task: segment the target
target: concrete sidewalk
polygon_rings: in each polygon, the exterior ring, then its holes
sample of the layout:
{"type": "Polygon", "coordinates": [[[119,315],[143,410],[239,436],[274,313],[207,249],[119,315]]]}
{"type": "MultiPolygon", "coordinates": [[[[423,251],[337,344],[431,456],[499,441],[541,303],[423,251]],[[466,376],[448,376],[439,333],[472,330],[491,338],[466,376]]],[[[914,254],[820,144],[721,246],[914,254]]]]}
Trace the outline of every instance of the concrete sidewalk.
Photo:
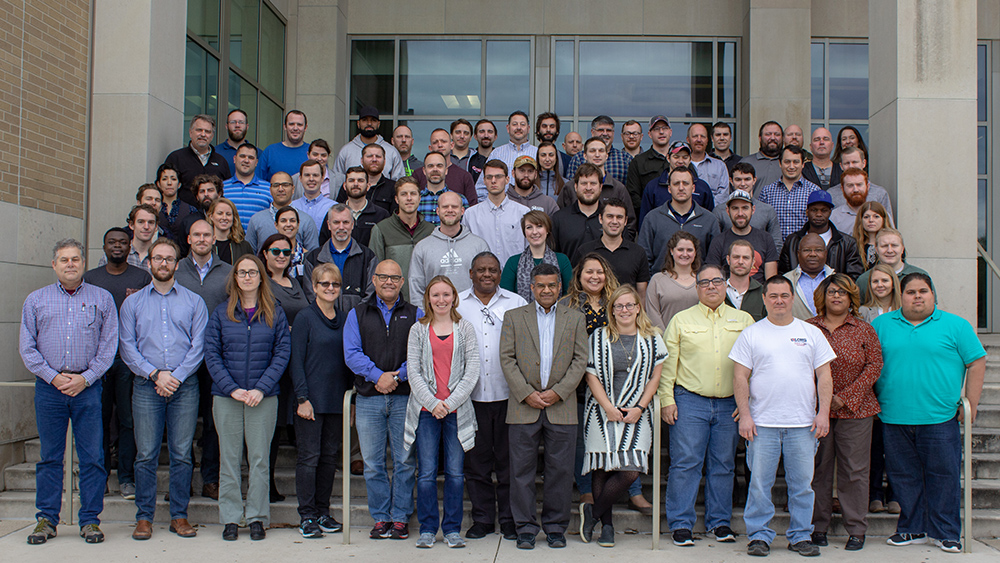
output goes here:
{"type": "MultiPolygon", "coordinates": [[[[415,549],[415,536],[405,541],[367,539],[367,529],[353,529],[351,545],[343,546],[341,534],[332,534],[319,539],[304,539],[292,528],[268,530],[267,540],[251,543],[247,529],[241,529],[241,538],[235,542],[223,542],[220,525],[198,526],[199,537],[190,539],[180,538],[168,532],[167,525],[156,523],[152,540],[140,542],[131,539],[132,524],[110,523],[102,527],[107,537],[103,544],[89,546],[79,536],[76,526],[60,526],[58,537],[41,546],[27,545],[26,538],[34,523],[22,520],[0,521],[0,552],[4,561],[16,562],[69,560],[80,563],[133,560],[147,562],[209,561],[213,563],[293,560],[306,561],[354,558],[359,561],[404,561],[408,563],[487,562],[537,562],[541,557],[546,563],[619,560],[631,563],[646,561],[661,563],[667,558],[676,563],[695,563],[753,561],[745,552],[746,538],[740,536],[735,544],[721,544],[703,538],[692,549],[672,546],[669,535],[663,534],[659,552],[651,551],[651,537],[646,534],[617,534],[617,546],[612,549],[582,543],[576,534],[569,535],[567,549],[548,549],[543,535],[538,536],[536,549],[529,551],[515,549],[515,544],[496,535],[470,542],[466,548],[452,550],[439,543],[431,549],[415,549]]],[[[948,554],[931,545],[892,547],[885,544],[885,538],[870,537],[862,553],[849,553],[842,550],[844,538],[836,537],[822,552],[823,561],[898,563],[962,561],[967,562],[996,562],[1000,557],[999,544],[991,540],[974,542],[972,554],[948,554]]],[[[778,538],[773,545],[769,561],[803,561],[799,555],[787,551],[785,538],[778,538]]]]}

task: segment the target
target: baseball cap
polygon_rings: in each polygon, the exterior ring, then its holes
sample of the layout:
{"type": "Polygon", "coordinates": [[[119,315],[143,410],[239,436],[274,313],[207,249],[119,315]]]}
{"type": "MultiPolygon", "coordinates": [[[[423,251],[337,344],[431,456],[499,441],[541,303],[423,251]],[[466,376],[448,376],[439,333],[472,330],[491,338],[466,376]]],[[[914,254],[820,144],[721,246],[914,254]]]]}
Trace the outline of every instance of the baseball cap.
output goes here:
{"type": "Polygon", "coordinates": [[[361,109],[358,115],[359,119],[367,117],[372,117],[376,119],[380,119],[379,112],[375,107],[371,106],[366,106],[361,109]]]}
{"type": "Polygon", "coordinates": [[[809,196],[807,204],[807,207],[815,203],[825,203],[831,207],[835,207],[833,203],[831,195],[826,191],[821,189],[812,192],[809,196]]]}
{"type": "Polygon", "coordinates": [[[752,196],[744,190],[738,190],[738,189],[731,192],[726,201],[727,205],[731,202],[736,201],[745,201],[753,204],[752,196]]]}
{"type": "Polygon", "coordinates": [[[670,145],[668,150],[668,154],[674,154],[680,150],[686,150],[690,155],[691,151],[690,147],[685,141],[676,141],[670,145]]]}
{"type": "Polygon", "coordinates": [[[656,123],[662,121],[669,129],[670,125],[668,118],[663,115],[657,115],[650,118],[648,129],[652,129],[656,123]]]}
{"type": "Polygon", "coordinates": [[[517,169],[526,164],[531,166],[538,170],[538,165],[536,161],[532,156],[522,155],[514,161],[513,169],[517,169]]]}

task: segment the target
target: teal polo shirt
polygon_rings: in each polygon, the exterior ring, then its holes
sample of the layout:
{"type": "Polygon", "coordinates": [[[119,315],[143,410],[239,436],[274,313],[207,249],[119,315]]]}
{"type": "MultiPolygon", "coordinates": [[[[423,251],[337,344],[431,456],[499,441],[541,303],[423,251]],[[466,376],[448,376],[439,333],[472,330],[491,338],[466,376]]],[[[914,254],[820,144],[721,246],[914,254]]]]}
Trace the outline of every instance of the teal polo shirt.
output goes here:
{"type": "Polygon", "coordinates": [[[900,309],[881,315],[872,322],[882,346],[883,366],[880,378],[875,382],[875,390],[881,409],[880,419],[885,423],[903,425],[927,425],[944,423],[955,417],[968,364],[987,355],[974,329],[964,318],[936,309],[931,316],[915,326],[903,316],[900,309]]]}

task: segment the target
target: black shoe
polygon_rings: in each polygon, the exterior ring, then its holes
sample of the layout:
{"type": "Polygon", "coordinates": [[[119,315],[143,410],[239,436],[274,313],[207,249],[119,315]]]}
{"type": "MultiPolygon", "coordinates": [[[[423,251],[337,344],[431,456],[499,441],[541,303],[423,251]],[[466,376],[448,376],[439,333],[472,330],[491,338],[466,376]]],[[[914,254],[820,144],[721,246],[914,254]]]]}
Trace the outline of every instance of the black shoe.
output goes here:
{"type": "Polygon", "coordinates": [[[481,539],[490,534],[494,533],[495,527],[491,524],[486,524],[475,522],[468,530],[465,537],[468,539],[481,539]]]}
{"type": "Polygon", "coordinates": [[[516,548],[521,549],[529,550],[534,549],[535,545],[535,535],[527,533],[518,534],[516,542],[516,548]]]}
{"type": "Polygon", "coordinates": [[[564,534],[558,532],[546,533],[546,540],[550,548],[562,548],[566,547],[567,543],[564,534]]]}
{"type": "Polygon", "coordinates": [[[378,521],[374,526],[370,532],[370,539],[374,539],[376,540],[383,539],[388,537],[392,526],[392,522],[378,521]]]}
{"type": "Polygon", "coordinates": [[[751,540],[747,547],[747,553],[751,556],[761,556],[761,557],[769,555],[769,545],[762,540],[751,540]]]}
{"type": "Polygon", "coordinates": [[[270,492],[269,502],[273,503],[280,502],[284,501],[286,497],[280,494],[276,489],[272,489],[270,492]]]}
{"type": "Polygon", "coordinates": [[[408,529],[408,523],[402,522],[394,522],[390,530],[389,535],[389,539],[399,540],[403,540],[407,539],[409,534],[408,529]]]}
{"type": "Polygon", "coordinates": [[[813,532],[811,535],[811,542],[817,546],[823,547],[828,546],[827,532],[813,532]]]}
{"type": "Polygon", "coordinates": [[[262,523],[263,522],[257,521],[249,523],[250,533],[250,540],[257,541],[265,539],[266,533],[262,523]]]}
{"type": "Polygon", "coordinates": [[[504,522],[500,524],[501,535],[502,533],[504,540],[517,540],[518,536],[514,522],[504,522]]]}
{"type": "Polygon", "coordinates": [[[865,536],[858,537],[854,536],[850,536],[845,546],[845,551],[854,551],[861,550],[864,546],[865,540],[865,536]]]}
{"type": "Polygon", "coordinates": [[[342,524],[337,521],[330,515],[323,515],[316,522],[323,533],[336,533],[342,531],[342,524]]]}
{"type": "Polygon", "coordinates": [[[615,543],[615,534],[613,526],[610,524],[604,524],[602,528],[601,534],[597,541],[598,545],[602,547],[614,547],[615,543]]]}
{"type": "Polygon", "coordinates": [[[726,543],[731,543],[735,542],[735,534],[729,526],[722,525],[715,527],[712,531],[717,542],[726,543]]]}
{"type": "Polygon", "coordinates": [[[672,536],[674,545],[684,547],[694,546],[693,535],[689,529],[679,529],[673,531],[672,536]]]}
{"type": "Polygon", "coordinates": [[[580,503],[580,533],[582,541],[586,543],[590,542],[592,538],[594,529],[596,527],[597,521],[593,516],[593,505],[589,503],[580,503]]]}
{"type": "Polygon", "coordinates": [[[796,552],[800,555],[810,557],[820,555],[820,550],[818,546],[807,540],[804,540],[793,544],[789,542],[788,546],[788,550],[796,552]]]}
{"type": "Polygon", "coordinates": [[[323,536],[323,532],[320,528],[315,519],[305,519],[300,523],[299,530],[300,534],[305,538],[319,538],[323,536]]]}
{"type": "Polygon", "coordinates": [[[228,541],[236,541],[238,538],[238,528],[237,524],[233,523],[225,524],[224,530],[222,536],[223,540],[228,541]]]}

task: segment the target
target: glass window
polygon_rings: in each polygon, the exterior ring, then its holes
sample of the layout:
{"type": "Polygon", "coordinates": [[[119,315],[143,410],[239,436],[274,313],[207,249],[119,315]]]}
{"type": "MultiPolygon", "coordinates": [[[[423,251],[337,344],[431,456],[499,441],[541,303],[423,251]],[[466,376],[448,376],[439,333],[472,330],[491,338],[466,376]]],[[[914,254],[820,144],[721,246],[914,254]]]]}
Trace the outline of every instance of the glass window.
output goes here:
{"type": "MultiPolygon", "coordinates": [[[[228,89],[228,106],[226,113],[235,109],[239,109],[247,114],[247,126],[246,139],[256,139],[256,128],[257,124],[256,105],[257,90],[248,82],[244,80],[235,72],[230,70],[229,74],[228,89]]],[[[233,118],[242,118],[237,113],[233,118]]],[[[225,135],[224,131],[220,135],[225,135]]]]}
{"type": "Polygon", "coordinates": [[[867,44],[840,44],[830,43],[829,48],[829,119],[867,120],[869,116],[868,109],[868,66],[869,60],[867,44]]]}
{"type": "Polygon", "coordinates": [[[199,114],[217,115],[218,103],[219,75],[219,61],[212,55],[189,38],[187,41],[185,75],[184,131],[186,131],[192,117],[199,114]]]}
{"type": "Polygon", "coordinates": [[[719,42],[718,47],[718,59],[717,63],[718,73],[718,100],[717,117],[733,118],[736,114],[736,68],[737,64],[736,53],[736,44],[732,42],[719,42]]]}
{"type": "Polygon", "coordinates": [[[229,19],[229,56],[231,64],[237,66],[252,79],[257,78],[258,40],[258,15],[260,7],[260,0],[230,0],[229,19]]]}
{"type": "Polygon", "coordinates": [[[441,41],[405,40],[400,42],[399,65],[399,113],[405,115],[421,114],[462,116],[479,114],[482,95],[481,86],[482,62],[481,41],[441,41]]]}
{"type": "Polygon", "coordinates": [[[823,43],[812,43],[811,48],[811,96],[812,108],[811,115],[812,119],[825,119],[825,101],[824,88],[825,60],[824,56],[825,46],[823,43]]]}
{"type": "Polygon", "coordinates": [[[978,121],[986,121],[988,113],[987,110],[988,99],[987,92],[987,82],[989,74],[987,64],[987,45],[977,45],[977,94],[978,98],[977,109],[978,121]]]}
{"type": "Polygon", "coordinates": [[[982,126],[978,128],[977,142],[978,148],[978,167],[977,174],[982,175],[987,175],[987,170],[988,154],[987,150],[988,146],[987,135],[987,127],[982,126]]]}
{"type": "MultiPolygon", "coordinates": [[[[507,115],[517,110],[528,112],[530,108],[530,76],[531,70],[530,41],[488,41],[486,51],[486,115],[507,115]]],[[[470,100],[470,110],[478,115],[479,109],[479,100],[474,103],[470,100]]]]}
{"type": "Polygon", "coordinates": [[[257,129],[257,141],[255,144],[260,147],[265,147],[271,144],[282,141],[283,133],[282,125],[283,123],[283,109],[264,95],[259,95],[259,123],[257,129]]]}
{"type": "Polygon", "coordinates": [[[187,17],[188,32],[198,36],[205,41],[214,49],[219,49],[220,45],[219,39],[220,33],[220,0],[188,0],[187,17]]]}
{"type": "MultiPolygon", "coordinates": [[[[273,11],[264,4],[261,10],[260,35],[260,57],[259,61],[260,71],[259,83],[261,87],[265,89],[279,100],[284,101],[285,47],[285,26],[273,11]]],[[[281,125],[280,118],[277,125],[281,125]]]]}
{"type": "Polygon", "coordinates": [[[393,109],[394,42],[390,40],[361,40],[352,42],[351,77],[351,114],[358,114],[363,107],[370,105],[376,107],[380,113],[391,114],[393,109]]]}
{"type": "Polygon", "coordinates": [[[559,115],[572,115],[574,111],[574,77],[575,73],[574,54],[574,41],[556,41],[554,61],[555,69],[555,81],[553,86],[554,98],[554,111],[559,115]]]}

